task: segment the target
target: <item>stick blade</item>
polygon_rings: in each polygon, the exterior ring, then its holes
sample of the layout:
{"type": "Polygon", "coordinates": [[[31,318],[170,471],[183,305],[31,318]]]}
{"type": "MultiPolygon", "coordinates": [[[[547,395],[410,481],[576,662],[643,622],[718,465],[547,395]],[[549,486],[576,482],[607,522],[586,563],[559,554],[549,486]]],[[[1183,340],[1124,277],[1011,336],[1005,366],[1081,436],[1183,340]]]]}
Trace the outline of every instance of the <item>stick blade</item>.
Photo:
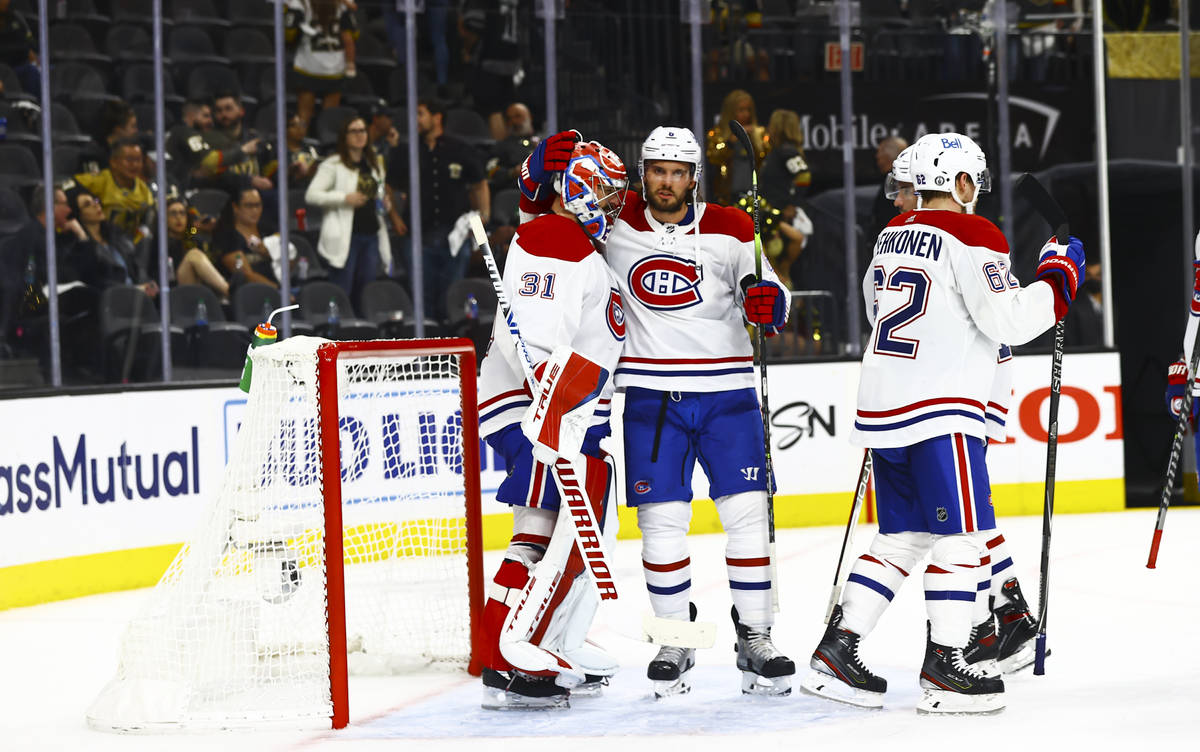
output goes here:
{"type": "Polygon", "coordinates": [[[1036,177],[1029,173],[1024,173],[1014,182],[1014,190],[1033,206],[1036,212],[1048,222],[1054,231],[1057,241],[1061,244],[1067,243],[1069,239],[1069,224],[1065,213],[1036,177]]]}
{"type": "Polygon", "coordinates": [[[642,625],[644,638],[648,642],[658,645],[684,648],[703,649],[711,648],[715,642],[716,625],[708,622],[694,622],[658,617],[646,612],[643,617],[642,625]]]}

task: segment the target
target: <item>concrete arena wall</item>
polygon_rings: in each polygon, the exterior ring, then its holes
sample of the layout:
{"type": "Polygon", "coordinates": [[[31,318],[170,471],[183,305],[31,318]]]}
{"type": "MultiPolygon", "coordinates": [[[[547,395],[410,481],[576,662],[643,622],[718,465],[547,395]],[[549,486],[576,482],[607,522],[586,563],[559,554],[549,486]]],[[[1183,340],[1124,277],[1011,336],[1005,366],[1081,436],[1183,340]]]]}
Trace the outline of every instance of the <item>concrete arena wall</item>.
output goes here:
{"type": "MultiPolygon", "coordinates": [[[[5,430],[0,437],[0,609],[154,584],[200,520],[206,503],[216,493],[245,405],[245,395],[232,387],[25,398],[0,402],[5,430]]],[[[855,362],[771,365],[772,446],[777,479],[776,524],[786,527],[843,524],[863,454],[846,441],[853,414],[859,365],[855,362]]],[[[1064,361],[1056,513],[1110,511],[1124,508],[1123,434],[1120,406],[1119,357],[1116,353],[1067,355],[1064,361]]],[[[988,459],[995,507],[1001,515],[1038,514],[1042,509],[1049,355],[1015,358],[1014,396],[1009,414],[1010,441],[989,447],[988,459]]],[[[505,471],[490,448],[481,453],[485,548],[506,546],[512,517],[492,496],[505,471]]],[[[718,532],[721,528],[702,472],[695,473],[692,533],[718,532]]],[[[621,538],[639,537],[632,510],[621,506],[621,538]]],[[[608,449],[619,456],[619,417],[608,449]]]]}

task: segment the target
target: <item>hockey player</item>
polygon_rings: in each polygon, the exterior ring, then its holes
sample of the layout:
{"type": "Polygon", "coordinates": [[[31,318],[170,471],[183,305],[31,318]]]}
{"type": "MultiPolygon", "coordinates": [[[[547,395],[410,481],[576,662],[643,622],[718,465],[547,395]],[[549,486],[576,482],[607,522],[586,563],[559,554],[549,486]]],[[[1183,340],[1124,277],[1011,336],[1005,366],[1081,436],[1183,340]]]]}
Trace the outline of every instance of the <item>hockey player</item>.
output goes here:
{"type": "MultiPolygon", "coordinates": [[[[653,611],[657,617],[685,620],[696,618],[690,599],[690,561],[686,536],[691,516],[692,474],[698,460],[709,479],[710,490],[727,536],[726,559],[737,639],[736,664],[743,673],[742,692],[781,695],[789,694],[795,664],[774,647],[770,634],[773,618],[766,513],[766,477],[760,409],[754,385],[751,345],[744,328],[744,319],[774,331],[786,324],[790,295],[765,263],[763,280],[756,278],[752,221],[743,211],[697,201],[704,154],[690,129],[659,126],[644,141],[638,165],[644,193],[629,198],[607,242],[606,256],[620,282],[628,320],[628,342],[616,373],[617,386],[625,390],[623,422],[627,504],[636,508],[643,541],[643,567],[653,611]]],[[[659,696],[688,692],[695,650],[664,645],[646,671],[659,696]]],[[[537,192],[530,180],[522,180],[523,210],[537,210],[537,192]]]]}
{"type": "MultiPolygon", "coordinates": [[[[1033,638],[1036,634],[1036,625],[1016,579],[1010,570],[1013,565],[1003,535],[997,531],[985,544],[992,561],[989,582],[981,584],[989,593],[977,603],[970,644],[964,652],[967,662],[981,664],[981,668],[1009,673],[1028,666],[1033,660],[1033,638]]],[[[1001,344],[998,351],[997,363],[990,397],[986,406],[986,439],[1002,443],[1007,440],[1007,414],[1012,392],[1012,354],[1009,346],[1001,344]]],[[[910,146],[898,154],[886,179],[884,192],[901,214],[914,210],[918,204],[911,171],[911,160],[914,147],[910,146]]],[[[886,566],[868,555],[858,563],[866,572],[859,573],[869,578],[872,567],[886,566]]]]}
{"type": "Polygon", "coordinates": [[[923,573],[929,633],[920,680],[924,693],[918,712],[991,713],[1003,707],[1003,681],[970,665],[964,656],[976,618],[977,588],[989,578],[992,560],[985,545],[996,536],[984,453],[988,403],[1000,342],[1025,343],[1064,317],[1077,289],[1084,256],[1081,242],[1073,237],[1066,246],[1050,240],[1041,251],[1036,283],[1023,289],[1008,271],[1006,239],[994,225],[972,213],[979,194],[991,187],[983,153],[973,141],[959,134],[928,134],[914,145],[910,170],[920,198],[919,209],[895,217],[878,239],[863,284],[867,314],[872,323],[871,341],[863,362],[852,442],[873,451],[879,530],[868,555],[857,560],[828,627],[810,662],[814,671],[802,682],[806,692],[857,705],[879,707],[888,684],[862,664],[857,652],[860,641],[869,634],[905,577],[928,552],[932,560],[923,573]]]}
{"type": "Polygon", "coordinates": [[[588,579],[570,521],[557,523],[560,497],[554,461],[561,456],[583,467],[582,486],[607,539],[615,539],[616,519],[611,506],[610,469],[598,442],[608,435],[612,379],[625,338],[625,320],[616,278],[599,253],[624,202],[628,176],[617,155],[595,142],[573,144],[573,139],[551,144],[553,161],[562,169],[549,213],[520,227],[510,246],[502,276],[520,332],[535,363],[539,386],[530,391],[505,321],[498,316],[489,350],[482,363],[479,382],[481,435],[505,459],[509,474],[497,490],[496,499],[514,507],[513,537],[489,591],[483,619],[484,707],[496,709],[566,707],[570,690],[597,689],[618,667],[612,658],[584,640],[600,598],[588,579]],[[534,585],[538,579],[552,584],[541,594],[534,585]],[[563,561],[554,561],[547,551],[564,551],[563,561]],[[565,545],[552,545],[559,536],[567,536],[565,545]]]}
{"type": "MultiPolygon", "coordinates": [[[[1167,377],[1166,401],[1168,410],[1172,417],[1177,420],[1181,411],[1185,389],[1189,379],[1188,371],[1192,350],[1200,323],[1200,233],[1195,242],[1196,259],[1193,263],[1193,295],[1190,303],[1188,320],[1185,328],[1183,352],[1177,361],[1169,366],[1167,377]]],[[[1193,396],[1191,407],[1191,431],[1195,433],[1196,417],[1200,410],[1200,374],[1192,374],[1193,396]]],[[[1200,467],[1200,441],[1193,441],[1198,462],[1196,467],[1200,467]]]]}

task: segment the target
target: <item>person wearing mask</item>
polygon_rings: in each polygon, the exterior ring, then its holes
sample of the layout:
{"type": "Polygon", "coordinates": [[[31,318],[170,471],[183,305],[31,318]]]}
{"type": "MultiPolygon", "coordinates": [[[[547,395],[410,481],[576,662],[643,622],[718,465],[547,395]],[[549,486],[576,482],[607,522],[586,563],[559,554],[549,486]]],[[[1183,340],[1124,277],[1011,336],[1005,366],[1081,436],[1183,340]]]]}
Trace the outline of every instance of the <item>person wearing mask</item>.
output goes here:
{"type": "Polygon", "coordinates": [[[246,187],[234,194],[222,211],[213,233],[213,251],[229,277],[241,279],[242,274],[246,282],[259,282],[278,288],[279,284],[273,271],[271,257],[263,242],[259,226],[263,211],[263,201],[258,191],[251,187],[246,187]]]}
{"type": "Polygon", "coordinates": [[[321,163],[305,194],[306,203],[325,209],[317,250],[330,266],[330,280],[345,290],[355,308],[359,309],[362,289],[379,275],[381,262],[385,270],[391,266],[391,251],[384,215],[390,207],[384,190],[385,178],[384,164],[369,143],[367,125],[362,118],[354,117],[343,123],[338,133],[336,152],[321,163]]]}

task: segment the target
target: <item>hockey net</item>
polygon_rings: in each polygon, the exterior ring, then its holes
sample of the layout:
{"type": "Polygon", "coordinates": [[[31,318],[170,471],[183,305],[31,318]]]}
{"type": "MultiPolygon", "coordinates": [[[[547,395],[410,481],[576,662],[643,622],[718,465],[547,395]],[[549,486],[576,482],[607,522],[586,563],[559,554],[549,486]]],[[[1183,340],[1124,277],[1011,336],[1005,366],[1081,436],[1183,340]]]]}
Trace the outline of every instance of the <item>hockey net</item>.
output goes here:
{"type": "Polygon", "coordinates": [[[479,482],[474,349],[468,340],[336,342],[298,336],[254,351],[252,388],[218,496],[210,506],[198,533],[182,548],[123,637],[118,674],[88,711],[93,728],[126,731],[277,725],[341,727],[348,721],[347,673],[399,673],[426,666],[469,667],[481,600],[479,482]]]}

